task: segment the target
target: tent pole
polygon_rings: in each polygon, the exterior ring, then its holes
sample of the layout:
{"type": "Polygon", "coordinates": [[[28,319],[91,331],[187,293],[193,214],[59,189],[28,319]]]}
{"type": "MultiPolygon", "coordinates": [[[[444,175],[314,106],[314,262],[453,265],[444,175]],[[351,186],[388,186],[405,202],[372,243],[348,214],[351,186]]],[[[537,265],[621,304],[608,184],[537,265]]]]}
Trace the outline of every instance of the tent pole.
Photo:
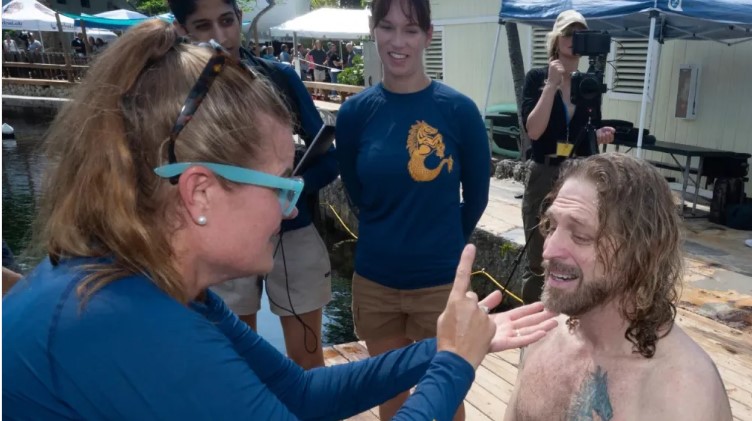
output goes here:
{"type": "Polygon", "coordinates": [[[641,101],[639,123],[637,146],[637,157],[641,159],[642,155],[643,131],[645,124],[645,117],[648,93],[650,84],[653,77],[651,64],[653,59],[654,51],[654,41],[656,21],[658,12],[652,10],[650,14],[651,18],[649,36],[649,41],[646,61],[645,76],[641,101]]]}
{"type": "Polygon", "coordinates": [[[70,43],[68,43],[66,38],[65,38],[59,13],[55,11],[55,15],[57,23],[58,33],[60,37],[63,48],[67,76],[68,82],[74,82],[74,75],[72,71],[71,60],[70,47],[70,43]]]}
{"type": "Polygon", "coordinates": [[[492,83],[493,77],[493,73],[495,66],[496,59],[497,55],[501,28],[501,24],[497,25],[497,31],[493,51],[486,92],[484,100],[483,108],[481,112],[485,119],[486,112],[488,105],[492,83]]]}
{"type": "MultiPolygon", "coordinates": [[[[298,41],[297,32],[293,32],[293,48],[292,50],[294,54],[291,55],[296,58],[294,61],[295,65],[296,73],[300,76],[302,77],[301,72],[301,66],[300,59],[302,58],[297,57],[298,53],[297,47],[298,43],[298,41]]],[[[301,59],[305,59],[304,57],[301,59]]]]}
{"type": "Polygon", "coordinates": [[[81,28],[83,39],[87,60],[90,56],[91,52],[89,43],[89,39],[87,35],[85,23],[85,22],[82,18],[81,23],[81,28]]]}

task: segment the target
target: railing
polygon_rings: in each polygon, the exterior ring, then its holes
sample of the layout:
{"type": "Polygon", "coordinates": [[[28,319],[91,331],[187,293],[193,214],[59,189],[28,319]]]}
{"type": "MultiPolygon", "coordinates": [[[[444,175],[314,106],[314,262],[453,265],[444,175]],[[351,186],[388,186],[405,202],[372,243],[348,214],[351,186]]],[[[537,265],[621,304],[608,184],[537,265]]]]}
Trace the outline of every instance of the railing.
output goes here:
{"type": "Polygon", "coordinates": [[[65,53],[54,52],[48,53],[32,53],[24,51],[14,53],[8,52],[3,52],[2,74],[4,83],[41,84],[54,84],[46,81],[69,83],[81,81],[86,72],[90,59],[86,57],[80,57],[70,54],[67,58],[65,53]]]}
{"type": "Polygon", "coordinates": [[[320,82],[304,81],[303,83],[315,99],[327,101],[332,101],[331,92],[336,92],[336,98],[342,103],[347,97],[362,91],[366,87],[360,86],[348,85],[344,84],[320,82]]]}

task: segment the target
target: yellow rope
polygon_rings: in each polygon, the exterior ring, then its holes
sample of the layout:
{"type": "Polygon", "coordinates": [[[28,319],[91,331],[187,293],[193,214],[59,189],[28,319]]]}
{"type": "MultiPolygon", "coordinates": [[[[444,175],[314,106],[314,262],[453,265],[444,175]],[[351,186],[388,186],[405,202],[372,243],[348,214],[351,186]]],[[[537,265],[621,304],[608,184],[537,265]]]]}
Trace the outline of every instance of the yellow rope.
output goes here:
{"type": "Polygon", "coordinates": [[[320,205],[327,206],[328,206],[334,214],[336,218],[344,228],[353,238],[357,240],[358,236],[353,233],[335,209],[330,203],[323,203],[320,205]]]}
{"type": "Polygon", "coordinates": [[[517,301],[524,304],[523,300],[510,291],[506,289],[496,280],[488,273],[483,269],[472,273],[471,275],[479,275],[477,274],[483,275],[493,282],[498,288],[517,301]]]}
{"type": "MultiPolygon", "coordinates": [[[[523,300],[510,291],[504,288],[499,282],[483,269],[472,273],[471,275],[483,275],[495,284],[498,288],[517,301],[524,304],[523,300]]],[[[335,217],[349,234],[355,239],[357,240],[358,236],[353,233],[344,221],[340,216],[332,204],[328,203],[322,203],[321,206],[328,206],[333,213],[335,217]]]]}

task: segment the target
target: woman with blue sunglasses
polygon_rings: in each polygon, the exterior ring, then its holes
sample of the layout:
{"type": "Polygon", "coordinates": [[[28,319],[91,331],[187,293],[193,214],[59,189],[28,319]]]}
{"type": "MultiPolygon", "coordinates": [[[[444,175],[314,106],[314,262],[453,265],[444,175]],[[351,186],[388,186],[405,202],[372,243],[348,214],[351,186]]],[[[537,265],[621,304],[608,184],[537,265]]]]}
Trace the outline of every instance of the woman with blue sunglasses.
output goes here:
{"type": "Polygon", "coordinates": [[[181,43],[170,25],[155,19],[129,30],[115,45],[100,56],[77,91],[71,104],[59,113],[46,139],[47,172],[36,237],[45,257],[27,277],[19,281],[3,300],[3,416],[12,419],[82,419],[133,420],[149,419],[234,420],[343,419],[366,410],[416,384],[418,388],[396,418],[449,420],[472,382],[475,369],[487,352],[516,347],[539,339],[556,324],[540,306],[523,307],[512,312],[489,316],[486,311],[500,302],[498,293],[481,302],[467,290],[473,255],[472,246],[464,253],[452,295],[439,323],[438,338],[357,363],[304,371],[240,321],[208,287],[236,277],[265,273],[273,267],[273,239],[283,218],[293,218],[303,182],[289,177],[294,154],[289,113],[269,85],[212,42],[207,48],[181,43]]]}

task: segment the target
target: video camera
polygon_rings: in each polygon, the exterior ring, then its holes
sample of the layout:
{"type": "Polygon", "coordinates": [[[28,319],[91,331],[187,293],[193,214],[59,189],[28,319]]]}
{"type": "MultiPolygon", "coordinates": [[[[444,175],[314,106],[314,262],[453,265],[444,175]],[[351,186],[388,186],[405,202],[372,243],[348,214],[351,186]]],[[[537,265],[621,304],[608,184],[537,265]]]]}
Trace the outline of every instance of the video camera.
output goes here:
{"type": "Polygon", "coordinates": [[[573,55],[589,56],[589,67],[586,74],[578,71],[572,73],[571,98],[572,104],[594,108],[600,106],[602,94],[606,92],[607,86],[603,83],[606,59],[610,49],[611,37],[606,31],[597,31],[588,30],[574,32],[572,40],[573,55]]]}

